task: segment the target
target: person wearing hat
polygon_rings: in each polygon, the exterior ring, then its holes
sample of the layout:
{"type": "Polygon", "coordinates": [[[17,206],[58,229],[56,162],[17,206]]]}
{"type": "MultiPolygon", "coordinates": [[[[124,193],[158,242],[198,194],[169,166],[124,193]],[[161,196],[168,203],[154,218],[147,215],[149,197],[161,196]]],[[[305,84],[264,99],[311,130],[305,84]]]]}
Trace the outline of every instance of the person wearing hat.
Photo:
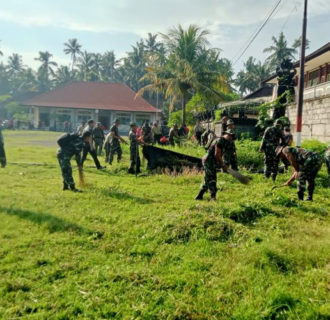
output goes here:
{"type": "Polygon", "coordinates": [[[129,138],[130,142],[130,168],[128,169],[128,173],[132,174],[136,174],[141,173],[140,168],[140,162],[141,164],[139,153],[139,149],[138,142],[139,144],[138,138],[136,133],[137,129],[137,127],[135,123],[131,123],[130,126],[129,138]]]}
{"type": "Polygon", "coordinates": [[[318,153],[307,150],[303,148],[297,147],[292,147],[277,147],[277,155],[283,154],[289,161],[293,168],[293,174],[290,178],[284,185],[286,186],[290,186],[294,180],[298,180],[297,186],[298,190],[297,194],[299,200],[304,200],[304,193],[306,189],[306,181],[308,185],[308,196],[306,200],[313,201],[313,195],[315,187],[315,179],[322,165],[322,157],[318,153]]]}
{"type": "Polygon", "coordinates": [[[91,134],[92,140],[91,138],[88,142],[84,142],[82,158],[81,159],[81,165],[82,167],[87,157],[87,155],[89,152],[93,159],[97,169],[100,170],[104,169],[105,167],[101,165],[98,159],[96,151],[94,147],[93,140],[93,131],[95,127],[95,122],[93,119],[89,119],[87,123],[87,126],[84,128],[83,133],[88,132],[91,134]]]}
{"type": "Polygon", "coordinates": [[[103,145],[105,138],[104,132],[101,126],[101,124],[99,121],[93,129],[93,139],[95,147],[96,152],[98,156],[100,156],[102,155],[102,151],[103,145]]]}
{"type": "Polygon", "coordinates": [[[232,149],[232,145],[234,137],[234,133],[230,130],[224,133],[224,135],[217,140],[213,140],[210,144],[206,154],[202,160],[205,173],[203,182],[200,189],[198,194],[194,200],[202,200],[205,192],[210,191],[211,196],[211,200],[216,200],[217,186],[217,169],[219,165],[222,168],[224,172],[227,172],[228,167],[224,159],[224,154],[229,153],[232,149]]]}
{"type": "Polygon", "coordinates": [[[72,174],[72,169],[70,161],[73,155],[75,156],[78,167],[81,167],[80,154],[84,145],[90,143],[92,137],[90,131],[85,131],[81,137],[76,133],[69,133],[63,134],[58,138],[57,143],[59,147],[57,154],[58,161],[61,169],[63,180],[63,191],[68,190],[75,192],[82,192],[76,188],[72,174]]]}
{"type": "Polygon", "coordinates": [[[282,130],[283,128],[283,124],[281,120],[277,119],[272,127],[268,127],[265,131],[262,140],[259,150],[259,152],[264,153],[264,162],[265,166],[264,170],[265,178],[269,178],[271,175],[274,182],[277,176],[279,163],[279,158],[276,154],[276,148],[281,145],[281,146],[285,146],[285,137],[282,130]]]}
{"type": "Polygon", "coordinates": [[[330,188],[330,143],[327,147],[327,149],[325,155],[325,161],[327,169],[328,175],[328,185],[330,188]]]}
{"type": "Polygon", "coordinates": [[[105,140],[106,141],[104,142],[109,144],[108,154],[106,156],[106,162],[107,162],[111,165],[113,161],[114,155],[117,154],[117,162],[119,163],[121,159],[122,155],[122,151],[121,147],[120,142],[127,144],[127,143],[119,134],[118,128],[120,124],[119,120],[117,118],[114,122],[114,123],[110,129],[110,131],[105,140]]]}

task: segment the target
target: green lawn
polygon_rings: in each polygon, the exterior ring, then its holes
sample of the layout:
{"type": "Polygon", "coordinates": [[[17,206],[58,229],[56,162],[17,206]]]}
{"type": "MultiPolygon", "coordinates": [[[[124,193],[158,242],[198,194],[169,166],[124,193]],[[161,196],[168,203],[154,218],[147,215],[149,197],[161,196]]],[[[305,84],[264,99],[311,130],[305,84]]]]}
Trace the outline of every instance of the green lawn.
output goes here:
{"type": "MultiPolygon", "coordinates": [[[[318,178],[314,203],[297,203],[295,187],[283,188],[271,193],[272,181],[264,181],[263,175],[253,174],[250,186],[241,185],[228,175],[219,173],[219,190],[217,202],[193,201],[203,176],[190,173],[180,176],[158,175],[135,177],[126,174],[128,163],[128,148],[124,146],[124,161],[104,171],[97,171],[90,160],[86,163],[85,176],[87,184],[82,195],[61,190],[62,182],[55,154],[57,133],[20,131],[15,132],[4,131],[8,166],[0,171],[0,319],[11,319],[236,319],[330,319],[330,244],[329,201],[330,189],[326,188],[327,177],[324,167],[318,178]]],[[[279,177],[279,184],[289,178],[286,174],[279,177]]],[[[78,181],[77,171],[74,167],[74,178],[78,181]]]]}

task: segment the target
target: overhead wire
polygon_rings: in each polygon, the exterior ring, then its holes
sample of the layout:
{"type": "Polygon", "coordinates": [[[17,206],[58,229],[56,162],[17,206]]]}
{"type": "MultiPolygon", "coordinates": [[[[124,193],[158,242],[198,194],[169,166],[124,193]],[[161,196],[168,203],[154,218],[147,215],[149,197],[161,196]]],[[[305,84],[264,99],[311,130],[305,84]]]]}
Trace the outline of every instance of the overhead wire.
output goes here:
{"type": "Polygon", "coordinates": [[[283,0],[278,0],[278,1],[270,12],[266,19],[261,25],[258,29],[250,39],[250,40],[244,49],[238,57],[233,63],[233,65],[235,65],[245,53],[262,30],[266,25],[274,14],[277,9],[281,3],[282,1],[283,0]]]}

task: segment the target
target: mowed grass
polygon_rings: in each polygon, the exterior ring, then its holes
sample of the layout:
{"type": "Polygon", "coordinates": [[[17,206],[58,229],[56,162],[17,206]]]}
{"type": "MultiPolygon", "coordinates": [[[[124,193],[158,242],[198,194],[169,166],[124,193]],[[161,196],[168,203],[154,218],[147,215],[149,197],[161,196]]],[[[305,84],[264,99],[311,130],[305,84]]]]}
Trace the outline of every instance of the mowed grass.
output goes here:
{"type": "MultiPolygon", "coordinates": [[[[318,179],[314,203],[296,201],[296,188],[281,188],[271,193],[272,182],[265,180],[262,175],[250,174],[252,180],[249,186],[241,185],[228,175],[220,173],[218,200],[214,203],[208,201],[198,202],[193,200],[200,186],[202,175],[190,173],[178,176],[156,175],[136,177],[126,174],[129,159],[128,148],[124,146],[124,161],[104,171],[97,171],[90,160],[86,163],[85,176],[87,184],[82,194],[61,191],[62,181],[55,154],[57,133],[20,131],[14,132],[4,131],[8,166],[0,172],[0,319],[234,319],[330,319],[330,263],[329,190],[326,186],[327,179],[324,167],[318,179]]],[[[278,184],[284,183],[289,174],[279,176],[278,184]]],[[[77,170],[74,166],[74,178],[78,182],[77,170]]]]}

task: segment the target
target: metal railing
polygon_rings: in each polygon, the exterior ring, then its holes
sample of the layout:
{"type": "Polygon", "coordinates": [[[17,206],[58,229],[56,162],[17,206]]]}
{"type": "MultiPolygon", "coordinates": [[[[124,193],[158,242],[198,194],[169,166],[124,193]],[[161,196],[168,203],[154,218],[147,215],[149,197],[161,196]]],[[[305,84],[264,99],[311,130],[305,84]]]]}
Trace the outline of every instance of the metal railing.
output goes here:
{"type": "Polygon", "coordinates": [[[306,100],[318,98],[328,95],[330,95],[330,81],[323,83],[310,87],[304,89],[304,100],[306,100]]]}

